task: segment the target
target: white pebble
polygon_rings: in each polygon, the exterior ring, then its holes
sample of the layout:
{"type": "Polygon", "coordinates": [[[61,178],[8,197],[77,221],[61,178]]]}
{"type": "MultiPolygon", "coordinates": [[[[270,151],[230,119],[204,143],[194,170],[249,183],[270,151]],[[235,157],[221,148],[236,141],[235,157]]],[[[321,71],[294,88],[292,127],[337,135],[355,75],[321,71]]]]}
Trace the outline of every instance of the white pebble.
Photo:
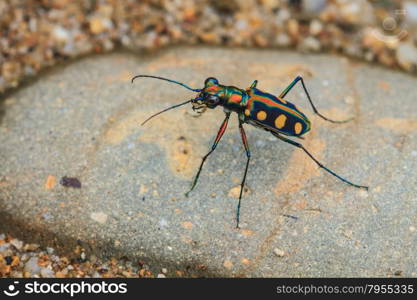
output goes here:
{"type": "Polygon", "coordinates": [[[11,244],[18,250],[20,250],[23,246],[23,242],[19,240],[15,239],[13,239],[10,241],[10,245],[11,244]]]}
{"type": "Polygon", "coordinates": [[[52,34],[56,40],[61,41],[66,41],[68,40],[70,36],[68,31],[64,28],[60,26],[55,26],[52,32],[52,34]]]}
{"type": "Polygon", "coordinates": [[[282,250],[277,248],[276,247],[273,251],[275,255],[279,257],[283,257],[285,254],[286,253],[282,250]]]}
{"type": "Polygon", "coordinates": [[[409,26],[417,28],[417,3],[410,1],[408,1],[404,3],[403,6],[405,13],[405,21],[409,26]]]}
{"type": "Polygon", "coordinates": [[[313,35],[317,35],[322,32],[323,27],[322,23],[319,21],[315,19],[310,23],[310,27],[309,29],[311,34],[313,35]]]}
{"type": "Polygon", "coordinates": [[[417,48],[412,45],[414,44],[408,43],[402,43],[398,46],[397,50],[396,55],[398,62],[402,68],[408,71],[412,71],[417,65],[417,48]]]}
{"type": "Polygon", "coordinates": [[[44,278],[51,278],[55,277],[55,274],[51,269],[47,268],[42,268],[40,272],[41,276],[44,278]]]}
{"type": "Polygon", "coordinates": [[[108,216],[108,215],[102,212],[94,212],[90,214],[90,218],[95,221],[101,224],[105,224],[107,220],[108,216]]]}
{"type": "Polygon", "coordinates": [[[32,257],[26,262],[24,267],[24,271],[30,273],[31,276],[37,275],[40,273],[41,269],[41,268],[38,264],[38,258],[36,257],[32,257]]]}

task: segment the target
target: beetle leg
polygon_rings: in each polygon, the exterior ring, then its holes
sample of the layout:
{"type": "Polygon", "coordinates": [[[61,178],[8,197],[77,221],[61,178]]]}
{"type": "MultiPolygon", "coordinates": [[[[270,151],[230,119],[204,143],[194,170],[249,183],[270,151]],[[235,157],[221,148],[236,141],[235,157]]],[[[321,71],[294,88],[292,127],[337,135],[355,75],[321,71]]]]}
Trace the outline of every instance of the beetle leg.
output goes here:
{"type": "Polygon", "coordinates": [[[227,127],[229,118],[231,113],[227,112],[224,120],[218,132],[214,142],[211,149],[203,158],[198,171],[192,185],[190,190],[184,195],[188,198],[189,193],[193,190],[196,185],[201,172],[205,161],[210,154],[216,149],[217,145],[222,137],[227,127]]]}
{"type": "Polygon", "coordinates": [[[239,128],[243,144],[246,152],[247,160],[244,175],[241,184],[239,199],[237,210],[237,217],[236,215],[237,224],[236,228],[239,228],[240,211],[241,201],[247,173],[250,159],[251,155],[248,144],[247,139],[243,126],[243,122],[239,118],[239,128]]]}
{"type": "Polygon", "coordinates": [[[357,188],[362,188],[368,190],[367,186],[358,185],[351,182],[338,175],[323,165],[315,158],[314,158],[312,154],[299,143],[296,142],[290,139],[286,138],[275,132],[271,131],[271,133],[279,139],[285,142],[302,149],[320,168],[322,168],[332,175],[336,177],[342,181],[348,184],[357,188]]]}
{"type": "Polygon", "coordinates": [[[353,117],[348,119],[339,121],[330,119],[324,116],[319,112],[318,111],[314,105],[308,92],[303,79],[301,76],[297,76],[290,85],[288,85],[286,89],[279,95],[279,98],[284,98],[287,94],[295,85],[298,81],[301,81],[302,86],[313,109],[314,113],[321,117],[323,119],[333,123],[344,123],[352,120],[354,118],[353,117]]]}

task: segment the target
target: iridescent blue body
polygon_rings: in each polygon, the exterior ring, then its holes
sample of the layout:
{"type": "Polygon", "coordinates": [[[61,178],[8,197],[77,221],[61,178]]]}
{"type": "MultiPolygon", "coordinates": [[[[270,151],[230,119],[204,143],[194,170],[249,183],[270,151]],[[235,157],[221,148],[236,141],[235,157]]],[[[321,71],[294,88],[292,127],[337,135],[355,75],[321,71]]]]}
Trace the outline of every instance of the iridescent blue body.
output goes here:
{"type": "Polygon", "coordinates": [[[245,132],[242,125],[246,123],[263,129],[269,132],[279,139],[285,142],[301,149],[321,168],[342,181],[354,187],[368,189],[368,187],[360,185],[354,184],[330,170],[322,164],[306,149],[299,143],[284,136],[300,138],[311,129],[311,123],[307,117],[293,104],[284,99],[287,94],[294,86],[297,82],[301,82],[302,86],[313,109],[314,113],[323,119],[335,123],[343,123],[351,120],[337,121],[331,120],[320,114],[314,105],[306,88],[302,77],[298,76],[293,81],[279,96],[272,95],[257,88],[257,83],[256,79],[248,89],[241,89],[234,86],[228,86],[220,84],[217,79],[210,77],[206,79],[202,89],[194,89],[183,83],[173,80],[161,77],[148,75],[137,75],[131,81],[139,77],[149,77],[167,81],[180,85],[188,89],[198,93],[197,97],[182,103],[175,105],[157,113],[145,120],[142,124],[146,123],[150,119],[164,112],[191,102],[193,110],[202,113],[208,108],[212,109],[218,106],[223,106],[225,113],[225,118],[218,132],[211,149],[203,158],[190,190],[186,193],[187,197],[196,185],[204,163],[209,155],[215,150],[227,127],[231,112],[237,113],[239,118],[239,129],[247,158],[243,179],[241,183],[239,199],[237,210],[237,227],[239,227],[240,208],[242,196],[243,188],[245,184],[251,154],[245,132]]]}
{"type": "Polygon", "coordinates": [[[308,118],[293,104],[281,98],[266,92],[260,90],[254,85],[247,89],[243,90],[233,86],[226,86],[219,84],[213,80],[206,81],[206,86],[202,93],[206,93],[220,98],[220,105],[229,110],[236,112],[244,123],[247,123],[289,136],[300,137],[311,129],[311,124],[308,118]]]}

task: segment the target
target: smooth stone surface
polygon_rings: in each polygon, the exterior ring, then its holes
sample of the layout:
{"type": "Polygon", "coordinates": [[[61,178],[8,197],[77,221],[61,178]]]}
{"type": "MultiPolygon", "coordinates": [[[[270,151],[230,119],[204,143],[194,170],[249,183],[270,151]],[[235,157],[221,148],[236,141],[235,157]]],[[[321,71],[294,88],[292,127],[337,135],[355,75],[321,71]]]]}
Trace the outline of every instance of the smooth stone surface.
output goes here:
{"type": "Polygon", "coordinates": [[[150,57],[121,53],[86,58],[56,69],[1,101],[0,128],[0,232],[7,232],[70,252],[75,244],[81,244],[89,255],[126,257],[146,260],[156,273],[167,267],[167,276],[177,276],[176,270],[186,270],[185,276],[374,276],[417,276],[417,100],[416,77],[327,55],[304,55],[283,51],[206,48],[172,48],[150,57]],[[140,123],[150,115],[166,107],[192,98],[195,94],[179,86],[152,79],[139,79],[132,85],[129,79],[136,74],[151,74],[176,79],[197,88],[202,87],[205,77],[216,76],[221,83],[247,88],[256,78],[260,89],[278,94],[299,74],[303,75],[317,108],[326,116],[337,119],[355,116],[355,120],[345,124],[331,124],[314,116],[300,85],[296,86],[285,98],[298,105],[311,118],[313,127],[302,142],[320,161],[337,173],[356,183],[370,185],[369,192],[350,187],[317,167],[302,151],[280,141],[264,131],[246,126],[252,154],[247,180],[248,190],[242,202],[240,231],[235,228],[238,188],[246,159],[234,116],[223,139],[206,164],[197,186],[188,199],[184,196],[203,156],[209,149],[224,116],[221,107],[196,117],[189,106],[165,113],[141,127],[140,123]],[[81,182],[81,188],[64,187],[59,183],[62,176],[75,177],[81,182]]]}

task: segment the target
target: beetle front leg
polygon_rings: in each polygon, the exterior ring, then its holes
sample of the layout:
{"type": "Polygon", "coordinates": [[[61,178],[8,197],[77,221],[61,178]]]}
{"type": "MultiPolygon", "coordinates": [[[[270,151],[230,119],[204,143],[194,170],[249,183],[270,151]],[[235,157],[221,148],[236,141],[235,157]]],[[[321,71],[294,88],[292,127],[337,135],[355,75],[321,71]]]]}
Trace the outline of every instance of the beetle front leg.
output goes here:
{"type": "Polygon", "coordinates": [[[224,120],[219,130],[215,140],[212,146],[212,148],[203,158],[198,171],[192,185],[190,190],[184,195],[188,198],[189,193],[193,190],[196,185],[198,180],[204,164],[209,155],[216,149],[217,145],[222,137],[227,127],[229,118],[231,113],[227,112],[224,120]]]}

